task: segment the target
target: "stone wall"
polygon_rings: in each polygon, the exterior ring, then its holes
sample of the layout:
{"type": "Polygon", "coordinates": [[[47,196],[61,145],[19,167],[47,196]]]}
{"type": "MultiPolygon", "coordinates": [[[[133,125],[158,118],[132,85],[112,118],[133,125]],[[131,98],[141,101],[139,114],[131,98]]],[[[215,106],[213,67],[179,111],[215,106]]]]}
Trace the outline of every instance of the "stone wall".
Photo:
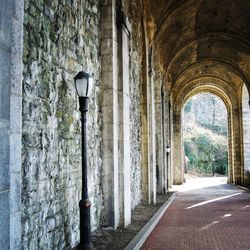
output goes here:
{"type": "Polygon", "coordinates": [[[52,0],[25,0],[24,34],[24,50],[23,59],[24,65],[23,78],[23,118],[22,171],[22,249],[62,249],[75,245],[79,239],[79,213],[78,204],[81,192],[81,176],[80,115],[78,109],[78,100],[74,85],[74,77],[79,71],[83,70],[93,74],[95,81],[95,87],[91,96],[88,117],[88,165],[89,195],[92,202],[91,213],[92,230],[97,228],[100,224],[103,201],[101,179],[101,129],[100,102],[102,92],[100,88],[100,65],[98,56],[100,39],[99,30],[100,13],[98,0],[52,0]]]}
{"type": "Polygon", "coordinates": [[[131,207],[132,209],[141,202],[142,194],[141,159],[142,161],[141,154],[142,154],[141,147],[141,109],[140,105],[141,99],[141,91],[140,84],[141,86],[142,63],[141,65],[142,57],[142,42],[141,31],[140,16],[137,16],[132,12],[136,9],[138,10],[138,6],[132,5],[130,12],[131,30],[130,57],[130,122],[130,131],[131,153],[131,207]]]}
{"type": "Polygon", "coordinates": [[[141,61],[140,55],[140,51],[138,51],[138,47],[136,47],[140,44],[136,42],[135,38],[132,38],[131,47],[131,69],[130,92],[130,117],[131,121],[130,128],[131,155],[131,202],[132,210],[141,200],[141,187],[142,189],[141,182],[141,125],[140,104],[140,85],[138,84],[140,81],[141,65],[137,63],[141,61]]]}

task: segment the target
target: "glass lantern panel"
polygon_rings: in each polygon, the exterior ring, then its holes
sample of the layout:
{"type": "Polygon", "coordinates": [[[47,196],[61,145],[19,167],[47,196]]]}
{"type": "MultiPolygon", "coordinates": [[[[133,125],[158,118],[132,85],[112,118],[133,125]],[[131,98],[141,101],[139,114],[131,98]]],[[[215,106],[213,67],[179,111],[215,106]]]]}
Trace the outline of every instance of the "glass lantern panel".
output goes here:
{"type": "Polygon", "coordinates": [[[87,78],[84,78],[80,79],[76,79],[76,88],[79,96],[82,97],[86,97],[88,93],[87,92],[88,79],[87,78]]]}

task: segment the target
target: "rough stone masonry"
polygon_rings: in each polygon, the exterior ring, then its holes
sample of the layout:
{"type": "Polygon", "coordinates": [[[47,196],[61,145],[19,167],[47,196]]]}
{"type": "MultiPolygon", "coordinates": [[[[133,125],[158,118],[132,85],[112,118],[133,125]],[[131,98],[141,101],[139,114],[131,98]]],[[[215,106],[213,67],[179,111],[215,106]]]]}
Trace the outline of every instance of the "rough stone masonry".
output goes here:
{"type": "Polygon", "coordinates": [[[73,79],[78,72],[84,69],[94,76],[95,86],[90,99],[88,122],[88,153],[89,159],[88,163],[89,195],[92,202],[91,215],[92,229],[98,228],[101,223],[102,197],[101,174],[102,170],[101,151],[101,115],[100,111],[101,89],[99,80],[100,76],[100,64],[98,59],[99,47],[99,0],[85,1],[44,1],[26,0],[25,5],[24,25],[23,76],[23,115],[22,156],[22,226],[22,249],[64,249],[74,245],[79,239],[79,214],[78,203],[80,199],[81,173],[80,116],[78,110],[77,98],[73,79]]]}
{"type": "MultiPolygon", "coordinates": [[[[101,67],[99,58],[100,42],[100,8],[98,0],[83,1],[55,0],[51,1],[41,0],[26,0],[24,13],[23,80],[23,101],[22,172],[22,249],[66,249],[75,245],[79,240],[79,211],[78,204],[81,192],[81,166],[80,115],[78,109],[77,97],[73,80],[75,75],[83,69],[93,75],[95,82],[95,87],[91,96],[88,117],[88,172],[89,194],[92,203],[91,210],[91,224],[93,230],[101,226],[103,218],[102,153],[103,149],[102,142],[102,97],[104,89],[100,80],[101,67]]],[[[132,144],[131,157],[132,171],[131,175],[132,191],[132,207],[138,204],[141,198],[140,155],[140,91],[139,87],[140,69],[136,66],[130,75],[131,109],[131,140],[132,144]]],[[[135,44],[135,37],[131,41],[130,57],[139,57],[135,44]]]]}

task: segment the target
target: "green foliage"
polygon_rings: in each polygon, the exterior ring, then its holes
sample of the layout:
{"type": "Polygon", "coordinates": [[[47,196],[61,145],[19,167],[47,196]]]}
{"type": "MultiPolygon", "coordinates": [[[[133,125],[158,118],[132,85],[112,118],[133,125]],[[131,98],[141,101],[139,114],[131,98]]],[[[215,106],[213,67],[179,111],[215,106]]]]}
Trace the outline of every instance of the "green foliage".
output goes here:
{"type": "Polygon", "coordinates": [[[191,140],[185,140],[184,145],[185,153],[188,159],[188,170],[195,170],[201,173],[212,173],[212,168],[214,163],[215,172],[222,174],[227,174],[227,167],[228,163],[227,156],[227,146],[223,144],[213,142],[211,137],[206,134],[197,134],[192,137],[191,140]],[[214,157],[214,162],[212,161],[214,157]]]}
{"type": "Polygon", "coordinates": [[[186,113],[191,111],[192,107],[192,101],[188,101],[184,107],[184,112],[186,113]]]}
{"type": "Polygon", "coordinates": [[[197,95],[188,101],[184,108],[184,121],[185,126],[184,131],[184,147],[186,156],[186,170],[194,170],[197,172],[211,174],[214,167],[215,172],[222,174],[227,174],[228,162],[227,135],[227,111],[223,102],[218,98],[210,94],[206,93],[197,95]]]}
{"type": "Polygon", "coordinates": [[[208,122],[201,121],[197,121],[198,124],[205,128],[209,129],[214,133],[221,135],[227,136],[227,128],[225,126],[221,125],[213,125],[208,122]]]}

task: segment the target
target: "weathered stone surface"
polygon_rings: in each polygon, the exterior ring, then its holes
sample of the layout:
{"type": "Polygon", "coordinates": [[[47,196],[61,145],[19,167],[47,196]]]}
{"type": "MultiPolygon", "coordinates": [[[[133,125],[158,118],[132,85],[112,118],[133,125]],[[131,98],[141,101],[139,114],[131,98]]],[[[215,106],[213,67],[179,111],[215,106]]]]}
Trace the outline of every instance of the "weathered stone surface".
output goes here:
{"type": "MultiPolygon", "coordinates": [[[[9,111],[10,107],[9,98],[10,91],[8,87],[10,83],[10,67],[11,69],[10,59],[11,57],[9,52],[1,48],[2,44],[0,40],[0,59],[1,57],[0,66],[0,104],[2,108],[1,107],[0,114],[0,119],[4,119],[8,120],[9,118],[9,111]]],[[[5,36],[5,34],[2,35],[5,36]]],[[[1,27],[0,29],[1,31],[1,27]]]]}
{"type": "MultiPolygon", "coordinates": [[[[20,249],[21,237],[21,212],[19,211],[10,214],[10,248],[11,250],[20,249]]],[[[18,190],[19,192],[21,191],[19,190],[18,190]]],[[[20,205],[20,202],[19,203],[20,205]]]]}
{"type": "Polygon", "coordinates": [[[250,186],[250,118],[249,99],[249,94],[245,84],[242,90],[242,104],[243,132],[243,137],[244,157],[244,185],[246,186],[250,186]]]}
{"type": "Polygon", "coordinates": [[[91,94],[88,118],[88,169],[89,195],[92,202],[91,213],[92,230],[100,225],[102,206],[101,166],[102,166],[100,146],[101,141],[100,130],[100,83],[98,82],[100,70],[100,65],[98,57],[99,43],[99,1],[95,0],[83,1],[44,1],[26,0],[25,5],[24,32],[24,49],[23,60],[24,64],[23,77],[23,120],[22,153],[22,225],[22,249],[64,249],[76,245],[79,240],[79,211],[78,204],[81,192],[81,131],[80,115],[78,109],[78,100],[74,84],[74,78],[77,73],[82,70],[86,71],[93,75],[95,80],[95,88],[91,94]]]}
{"type": "Polygon", "coordinates": [[[140,89],[142,69],[139,63],[142,59],[142,53],[141,46],[138,46],[143,42],[140,40],[140,36],[138,27],[138,23],[132,19],[132,31],[130,54],[131,69],[130,78],[130,132],[131,154],[131,200],[131,204],[132,210],[141,200],[141,194],[142,190],[141,181],[141,152],[141,109],[140,105],[141,99],[141,93],[140,89]]]}
{"type": "Polygon", "coordinates": [[[9,228],[10,230],[9,212],[9,192],[5,192],[7,191],[3,192],[0,192],[0,207],[1,211],[0,216],[1,226],[0,243],[1,249],[6,250],[10,249],[9,248],[10,242],[9,228]]]}
{"type": "Polygon", "coordinates": [[[10,182],[9,177],[9,154],[8,156],[9,151],[9,147],[8,138],[9,140],[8,133],[8,128],[7,128],[1,124],[0,125],[0,142],[1,140],[0,149],[0,191],[2,191],[9,190],[9,186],[10,182]]]}

